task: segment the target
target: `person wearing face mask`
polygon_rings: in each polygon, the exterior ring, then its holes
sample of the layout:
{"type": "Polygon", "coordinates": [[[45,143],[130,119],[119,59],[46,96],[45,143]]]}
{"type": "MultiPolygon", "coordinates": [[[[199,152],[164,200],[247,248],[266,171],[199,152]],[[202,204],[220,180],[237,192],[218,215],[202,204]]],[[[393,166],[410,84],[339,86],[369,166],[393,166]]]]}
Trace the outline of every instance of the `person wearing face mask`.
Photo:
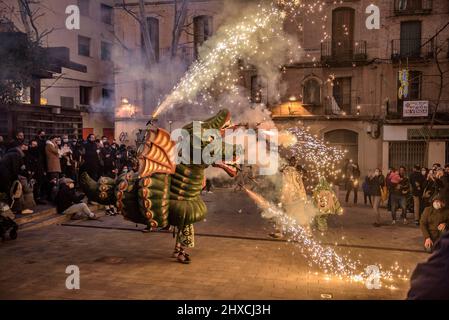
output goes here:
{"type": "Polygon", "coordinates": [[[31,140],[29,147],[26,153],[25,160],[25,164],[27,168],[29,174],[29,178],[34,180],[33,189],[34,200],[38,205],[43,203],[40,199],[42,185],[44,174],[44,169],[41,165],[41,159],[40,152],[37,140],[31,140]]]}
{"type": "Polygon", "coordinates": [[[36,182],[35,187],[39,190],[35,191],[39,193],[35,195],[35,200],[37,204],[43,204],[47,203],[44,200],[45,194],[43,186],[45,185],[46,181],[46,172],[47,168],[46,153],[45,149],[46,147],[46,134],[44,130],[39,130],[34,140],[38,141],[37,142],[37,148],[39,157],[38,166],[39,167],[35,175],[36,182]]]}
{"type": "Polygon", "coordinates": [[[438,195],[433,199],[432,206],[425,208],[423,213],[421,217],[420,224],[421,229],[424,239],[424,247],[426,251],[430,253],[433,251],[433,247],[435,243],[441,236],[444,232],[448,230],[449,218],[449,209],[445,207],[445,202],[444,198],[438,195]]]}
{"type": "Polygon", "coordinates": [[[380,215],[379,208],[381,200],[382,192],[382,190],[385,185],[385,178],[379,168],[375,168],[374,174],[370,179],[370,186],[371,188],[370,193],[373,197],[372,202],[374,204],[372,204],[374,211],[376,215],[376,221],[374,224],[375,227],[380,227],[381,225],[380,215]]]}
{"type": "Polygon", "coordinates": [[[62,174],[66,177],[73,179],[75,179],[75,173],[73,155],[73,151],[67,135],[62,136],[62,142],[60,150],[61,156],[61,166],[62,174]]]}
{"type": "Polygon", "coordinates": [[[104,147],[105,143],[109,143],[108,138],[106,136],[102,136],[101,141],[101,146],[104,147]]]}
{"type": "Polygon", "coordinates": [[[87,172],[90,177],[96,181],[99,179],[100,175],[101,166],[100,157],[100,150],[97,145],[95,137],[92,133],[88,135],[86,143],[84,145],[83,168],[79,172],[87,172]]]}
{"type": "Polygon", "coordinates": [[[411,188],[413,199],[414,217],[416,225],[419,225],[419,222],[422,211],[421,210],[422,204],[422,200],[425,184],[425,178],[420,171],[421,171],[421,167],[419,165],[415,165],[413,171],[409,177],[411,188]]]}
{"type": "Polygon", "coordinates": [[[117,173],[116,168],[116,158],[115,160],[116,155],[115,152],[110,145],[109,142],[105,142],[104,145],[103,150],[102,148],[100,154],[103,164],[103,176],[106,176],[111,178],[115,178],[117,173]]]}
{"type": "Polygon", "coordinates": [[[57,143],[59,137],[53,136],[46,142],[46,149],[47,165],[48,179],[51,180],[58,179],[61,172],[61,169],[59,157],[59,148],[57,143]]]}

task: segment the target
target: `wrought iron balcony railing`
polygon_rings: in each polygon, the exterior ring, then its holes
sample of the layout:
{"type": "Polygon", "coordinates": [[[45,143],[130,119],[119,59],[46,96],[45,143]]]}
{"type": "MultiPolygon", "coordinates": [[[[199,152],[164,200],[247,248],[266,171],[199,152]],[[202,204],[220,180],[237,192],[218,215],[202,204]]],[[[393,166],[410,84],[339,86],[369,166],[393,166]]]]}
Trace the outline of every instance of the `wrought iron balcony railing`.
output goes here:
{"type": "Polygon", "coordinates": [[[404,15],[425,14],[429,14],[432,12],[433,2],[432,0],[394,0],[394,15],[404,15]]]}
{"type": "Polygon", "coordinates": [[[332,41],[321,42],[321,61],[326,62],[350,62],[365,61],[367,60],[366,41],[362,40],[358,41],[350,42],[345,41],[343,42],[332,40],[332,41]]]}
{"type": "Polygon", "coordinates": [[[418,38],[414,39],[393,39],[391,47],[392,47],[391,60],[399,60],[404,58],[419,59],[430,59],[434,57],[435,50],[434,45],[434,41],[427,38],[418,38]]]}

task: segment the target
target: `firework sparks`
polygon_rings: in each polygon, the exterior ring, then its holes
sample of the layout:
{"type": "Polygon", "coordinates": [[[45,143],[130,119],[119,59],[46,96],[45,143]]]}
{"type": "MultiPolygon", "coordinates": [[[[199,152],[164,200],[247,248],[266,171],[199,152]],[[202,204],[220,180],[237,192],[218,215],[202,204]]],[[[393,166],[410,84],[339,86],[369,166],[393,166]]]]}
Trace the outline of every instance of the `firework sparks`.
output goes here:
{"type": "MultiPolygon", "coordinates": [[[[254,200],[259,207],[266,212],[266,217],[273,217],[288,237],[288,241],[297,245],[301,253],[308,261],[317,266],[325,273],[327,278],[331,279],[330,275],[339,279],[344,280],[364,283],[367,279],[369,275],[364,271],[359,271],[365,269],[360,260],[353,260],[346,256],[342,256],[336,253],[335,250],[328,246],[324,246],[312,238],[311,234],[294,219],[290,217],[281,209],[267,200],[262,196],[244,187],[243,188],[250,198],[254,200]]],[[[388,270],[382,270],[382,264],[376,264],[380,271],[379,277],[381,281],[386,282],[385,288],[392,290],[397,289],[391,282],[397,279],[402,280],[408,280],[407,274],[410,270],[403,270],[397,262],[388,270]]]]}
{"type": "Polygon", "coordinates": [[[218,30],[216,34],[205,45],[202,49],[203,53],[166,98],[158,107],[153,114],[153,118],[157,118],[162,113],[178,103],[186,103],[197,105],[212,104],[214,96],[227,92],[238,95],[239,72],[249,68],[253,63],[262,70],[272,68],[280,70],[287,64],[295,62],[299,58],[300,46],[295,46],[290,36],[284,31],[284,23],[287,18],[294,19],[302,8],[305,15],[314,12],[321,12],[324,2],[320,1],[306,4],[299,0],[292,1],[274,1],[268,4],[263,1],[253,10],[234,23],[229,23],[218,30]]]}

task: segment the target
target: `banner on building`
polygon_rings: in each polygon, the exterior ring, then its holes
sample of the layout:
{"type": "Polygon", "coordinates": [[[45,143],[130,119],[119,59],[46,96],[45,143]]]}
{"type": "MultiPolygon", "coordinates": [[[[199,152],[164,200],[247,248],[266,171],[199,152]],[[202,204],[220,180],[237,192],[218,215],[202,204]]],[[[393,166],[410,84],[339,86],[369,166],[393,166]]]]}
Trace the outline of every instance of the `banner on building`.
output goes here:
{"type": "Polygon", "coordinates": [[[403,104],[403,117],[427,117],[429,113],[429,102],[427,101],[404,101],[403,104]]]}

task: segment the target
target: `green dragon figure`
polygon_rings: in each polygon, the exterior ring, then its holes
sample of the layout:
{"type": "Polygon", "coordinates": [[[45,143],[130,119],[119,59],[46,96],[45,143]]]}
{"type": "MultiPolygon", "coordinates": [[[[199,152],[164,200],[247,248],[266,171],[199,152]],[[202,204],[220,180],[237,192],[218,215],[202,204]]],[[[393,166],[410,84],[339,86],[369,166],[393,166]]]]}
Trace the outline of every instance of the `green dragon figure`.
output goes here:
{"type": "MultiPolygon", "coordinates": [[[[144,140],[138,148],[138,155],[139,167],[138,172],[129,172],[120,176],[115,180],[110,178],[102,177],[97,182],[90,178],[86,172],[81,175],[80,184],[89,199],[105,205],[116,203],[118,209],[126,219],[139,224],[146,224],[147,228],[153,230],[171,225],[177,228],[176,246],[173,255],[182,263],[190,263],[190,257],[185,251],[185,247],[194,247],[193,224],[205,219],[207,208],[200,196],[205,178],[204,171],[210,164],[204,162],[201,157],[199,164],[175,163],[176,143],[170,139],[170,133],[160,128],[147,127],[144,140]]],[[[189,151],[191,155],[196,151],[203,152],[211,143],[214,139],[203,135],[204,131],[210,129],[217,129],[223,134],[225,129],[231,127],[231,116],[229,110],[221,110],[217,115],[201,123],[201,133],[195,132],[193,122],[182,128],[189,133],[189,151]]],[[[240,148],[222,145],[221,154],[217,156],[222,161],[215,161],[212,165],[223,169],[233,178],[237,173],[235,158],[240,148]],[[226,153],[235,159],[225,163],[226,153]]]]}

